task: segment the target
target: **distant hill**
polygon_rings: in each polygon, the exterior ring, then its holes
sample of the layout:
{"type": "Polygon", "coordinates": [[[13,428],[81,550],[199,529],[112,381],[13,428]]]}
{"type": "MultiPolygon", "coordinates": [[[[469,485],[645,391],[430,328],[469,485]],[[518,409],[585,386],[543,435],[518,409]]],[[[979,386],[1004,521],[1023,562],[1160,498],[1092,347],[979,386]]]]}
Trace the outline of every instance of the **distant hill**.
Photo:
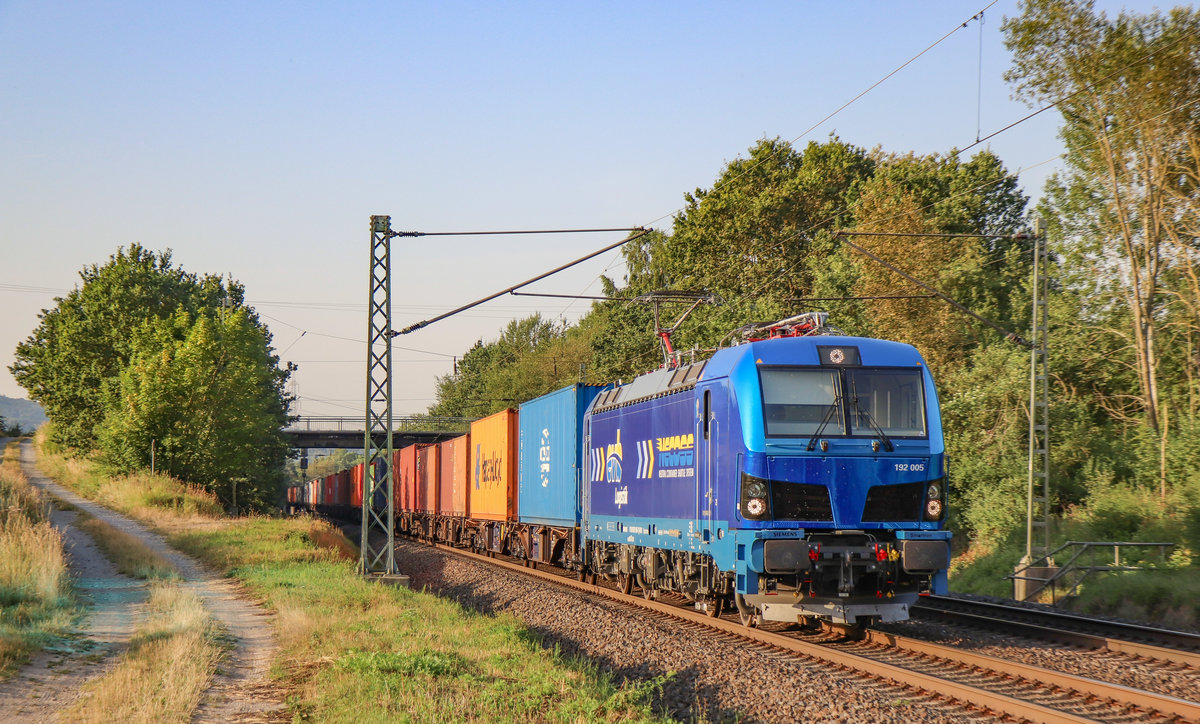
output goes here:
{"type": "Polygon", "coordinates": [[[48,420],[42,409],[36,402],[28,400],[7,397],[0,394],[0,418],[3,418],[7,425],[19,424],[23,430],[35,429],[48,420]]]}

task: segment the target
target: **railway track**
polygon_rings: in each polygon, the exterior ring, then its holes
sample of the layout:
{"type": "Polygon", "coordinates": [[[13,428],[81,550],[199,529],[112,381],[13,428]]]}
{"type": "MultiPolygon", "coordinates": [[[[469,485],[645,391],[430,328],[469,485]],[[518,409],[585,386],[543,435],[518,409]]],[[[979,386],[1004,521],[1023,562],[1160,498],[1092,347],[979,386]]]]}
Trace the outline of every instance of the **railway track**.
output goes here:
{"type": "Polygon", "coordinates": [[[981,601],[940,596],[924,596],[909,611],[914,618],[952,622],[989,631],[1003,631],[1039,640],[1047,640],[1084,649],[1109,651],[1161,662],[1200,668],[1200,635],[1157,628],[1142,625],[1096,619],[1065,612],[1034,609],[981,601]]]}
{"type": "Polygon", "coordinates": [[[1200,721],[1200,703],[1088,678],[879,631],[866,631],[860,640],[808,630],[791,630],[783,624],[747,630],[732,616],[717,619],[689,608],[685,601],[653,600],[622,594],[613,589],[578,581],[561,571],[532,568],[524,564],[441,545],[434,546],[440,550],[510,570],[560,586],[570,587],[588,596],[599,597],[655,617],[668,618],[685,627],[704,629],[709,635],[728,640],[737,640],[767,656],[804,659],[895,684],[954,706],[997,717],[1039,722],[1155,722],[1200,721]]]}

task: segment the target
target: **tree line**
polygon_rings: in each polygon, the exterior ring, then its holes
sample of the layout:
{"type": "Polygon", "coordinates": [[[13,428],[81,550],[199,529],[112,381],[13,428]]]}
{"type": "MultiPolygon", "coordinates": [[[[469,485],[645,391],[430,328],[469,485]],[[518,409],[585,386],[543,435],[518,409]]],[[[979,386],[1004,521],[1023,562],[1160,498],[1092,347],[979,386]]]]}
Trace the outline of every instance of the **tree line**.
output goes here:
{"type": "Polygon", "coordinates": [[[289,448],[281,430],[287,425],[290,400],[284,389],[292,369],[280,366],[267,328],[244,300],[244,288],[236,281],[212,275],[195,275],[175,266],[169,251],[157,253],[135,244],[118,250],[102,265],[93,264],[80,271],[81,284],[39,315],[40,322],[28,339],[18,345],[10,371],[31,397],[42,405],[51,422],[51,441],[78,454],[93,454],[112,472],[127,473],[152,467],[213,492],[228,509],[264,509],[276,500],[289,448]]]}
{"type": "Polygon", "coordinates": [[[623,248],[624,275],[601,280],[605,297],[574,325],[533,317],[511,322],[494,341],[477,341],[463,356],[455,373],[439,379],[431,415],[482,416],[576,381],[612,382],[655,368],[662,362],[651,306],[634,301],[641,294],[666,289],[712,292],[720,303],[700,306],[675,337],[676,347],[707,353],[725,343],[734,328],[814,309],[828,310],[831,323],[851,334],[910,342],[923,352],[939,384],[952,480],[953,524],[977,541],[995,542],[1023,528],[1027,463],[1029,352],[839,240],[838,229],[877,234],[853,237],[855,244],[1008,330],[1027,336],[1031,318],[1032,216],[1045,219],[1052,256],[1050,314],[1052,497],[1061,524],[1098,539],[1200,541],[1200,105],[1200,13],[1190,8],[1109,18],[1085,0],[1027,0],[1002,27],[1014,64],[1006,75],[1018,96],[1037,108],[1057,101],[1066,153],[1062,171],[1050,178],[1037,209],[993,152],[920,154],[860,148],[836,136],[798,148],[778,139],[761,141],[723,168],[710,187],[691,191],[669,230],[652,232],[623,248]]]}

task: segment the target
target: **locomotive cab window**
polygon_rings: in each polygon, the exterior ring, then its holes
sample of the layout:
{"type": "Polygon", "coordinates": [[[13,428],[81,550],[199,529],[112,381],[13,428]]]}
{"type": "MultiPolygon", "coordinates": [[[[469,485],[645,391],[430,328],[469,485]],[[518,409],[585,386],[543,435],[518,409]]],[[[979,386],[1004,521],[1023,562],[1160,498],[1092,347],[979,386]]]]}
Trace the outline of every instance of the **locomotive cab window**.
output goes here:
{"type": "Polygon", "coordinates": [[[872,429],[881,430],[885,435],[893,437],[922,437],[926,435],[922,376],[920,370],[889,369],[885,370],[850,369],[846,371],[847,391],[847,407],[851,420],[851,426],[857,435],[870,435],[872,429]]]}
{"type": "Polygon", "coordinates": [[[922,370],[909,368],[869,368],[759,367],[765,430],[768,437],[850,436],[855,437],[918,438],[927,436],[922,370]]]}
{"type": "Polygon", "coordinates": [[[760,368],[766,434],[770,436],[796,436],[817,434],[845,435],[844,419],[838,402],[839,394],[838,372],[834,370],[792,367],[760,368]]]}

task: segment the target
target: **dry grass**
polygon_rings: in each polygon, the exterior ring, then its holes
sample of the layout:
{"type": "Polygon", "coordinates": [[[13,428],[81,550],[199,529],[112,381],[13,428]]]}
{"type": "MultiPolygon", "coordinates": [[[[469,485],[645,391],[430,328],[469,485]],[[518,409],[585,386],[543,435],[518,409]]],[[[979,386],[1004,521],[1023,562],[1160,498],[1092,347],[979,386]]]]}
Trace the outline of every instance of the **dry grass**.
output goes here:
{"type": "Polygon", "coordinates": [[[69,595],[69,579],[62,538],[49,522],[50,505],[43,495],[31,487],[20,469],[16,444],[12,442],[5,451],[0,467],[0,676],[7,676],[52,637],[66,632],[73,614],[73,603],[69,595]]]}
{"type": "Polygon", "coordinates": [[[181,722],[190,720],[204,690],[208,687],[223,653],[212,618],[196,595],[175,585],[159,583],[152,585],[149,601],[150,614],[117,664],[108,674],[87,684],[82,699],[61,718],[66,721],[91,722],[181,722]]]}
{"type": "Polygon", "coordinates": [[[136,537],[118,529],[108,523],[80,511],[76,526],[91,537],[120,572],[126,575],[141,579],[178,578],[179,573],[175,566],[136,537]]]}
{"type": "Polygon", "coordinates": [[[110,477],[104,474],[93,461],[86,458],[69,458],[54,450],[46,439],[46,425],[35,436],[40,466],[46,474],[57,482],[85,497],[159,527],[165,527],[172,523],[189,522],[222,517],[224,512],[216,496],[197,486],[189,485],[166,475],[142,472],[120,477],[110,477]]]}

